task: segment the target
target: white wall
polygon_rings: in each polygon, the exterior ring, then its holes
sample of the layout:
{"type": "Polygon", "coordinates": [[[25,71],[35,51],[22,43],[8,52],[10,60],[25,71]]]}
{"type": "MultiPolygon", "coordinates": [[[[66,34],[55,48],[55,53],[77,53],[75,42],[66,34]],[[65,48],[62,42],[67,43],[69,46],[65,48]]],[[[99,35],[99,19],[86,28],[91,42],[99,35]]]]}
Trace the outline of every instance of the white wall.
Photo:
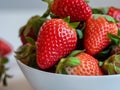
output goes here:
{"type": "MultiPolygon", "coordinates": [[[[38,9],[39,11],[40,7],[42,9],[46,7],[45,3],[42,2],[42,0],[0,0],[0,9],[8,9],[6,10],[13,9],[18,9],[16,10],[23,9],[38,9]]],[[[107,5],[112,6],[110,5],[114,6],[114,5],[118,7],[120,7],[120,4],[116,2],[119,2],[119,0],[89,0],[91,1],[90,5],[94,7],[99,6],[97,7],[102,6],[106,6],[107,5]]]]}
{"type": "Polygon", "coordinates": [[[0,9],[8,9],[6,10],[11,9],[35,9],[44,8],[45,7],[45,3],[44,3],[40,0],[0,0],[0,9]]]}
{"type": "MultiPolygon", "coordinates": [[[[0,9],[8,9],[6,10],[13,9],[18,9],[16,10],[23,9],[39,9],[37,10],[41,9],[43,9],[47,6],[44,5],[48,5],[43,2],[41,1],[43,0],[0,0],[0,9]]],[[[119,0],[101,0],[103,1],[99,0],[89,0],[91,1],[90,5],[92,5],[94,7],[98,6],[96,7],[108,5],[110,6],[113,5],[114,7],[114,5],[118,7],[120,7],[119,0]],[[99,2],[97,3],[93,4],[95,3],[93,2],[99,2]],[[110,2],[113,1],[115,2],[110,2]]]]}

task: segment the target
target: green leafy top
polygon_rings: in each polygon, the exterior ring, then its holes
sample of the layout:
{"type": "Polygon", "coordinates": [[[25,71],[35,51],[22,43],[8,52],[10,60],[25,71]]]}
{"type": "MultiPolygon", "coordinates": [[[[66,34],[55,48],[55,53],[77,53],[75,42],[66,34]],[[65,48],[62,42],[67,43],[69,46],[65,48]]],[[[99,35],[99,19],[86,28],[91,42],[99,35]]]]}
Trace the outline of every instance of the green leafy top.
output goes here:
{"type": "Polygon", "coordinates": [[[0,84],[2,82],[4,86],[7,86],[8,82],[7,84],[7,79],[12,77],[12,76],[6,73],[6,72],[10,69],[5,66],[9,61],[7,57],[0,57],[0,84]]]}
{"type": "Polygon", "coordinates": [[[109,9],[108,7],[103,7],[105,8],[92,8],[92,13],[95,14],[107,14],[109,9]]]}
{"type": "MultiPolygon", "coordinates": [[[[63,73],[64,75],[65,70],[65,68],[71,66],[69,67],[73,67],[76,66],[80,64],[80,60],[76,57],[75,56],[81,53],[82,52],[84,52],[80,50],[76,50],[72,52],[71,51],[71,55],[70,53],[66,58],[62,58],[58,64],[56,69],[56,73],[63,73]]],[[[65,73],[66,75],[67,73],[68,72],[65,73]]]]}
{"type": "Polygon", "coordinates": [[[115,73],[120,74],[120,55],[118,54],[116,54],[109,57],[109,58],[105,60],[102,67],[106,73],[110,75],[111,74],[117,74],[115,73]]]}
{"type": "Polygon", "coordinates": [[[108,15],[97,14],[93,14],[94,19],[98,19],[100,17],[104,17],[107,21],[116,23],[116,20],[112,17],[108,15]]]}
{"type": "Polygon", "coordinates": [[[70,25],[68,26],[70,26],[75,29],[77,28],[80,22],[70,22],[70,16],[68,16],[62,19],[70,25]]]}
{"type": "MultiPolygon", "coordinates": [[[[111,42],[113,45],[117,45],[120,44],[120,36],[108,33],[108,36],[111,41],[111,42]]],[[[119,32],[119,30],[117,31],[119,32]]],[[[119,34],[120,33],[118,33],[118,34],[119,34]]]]}

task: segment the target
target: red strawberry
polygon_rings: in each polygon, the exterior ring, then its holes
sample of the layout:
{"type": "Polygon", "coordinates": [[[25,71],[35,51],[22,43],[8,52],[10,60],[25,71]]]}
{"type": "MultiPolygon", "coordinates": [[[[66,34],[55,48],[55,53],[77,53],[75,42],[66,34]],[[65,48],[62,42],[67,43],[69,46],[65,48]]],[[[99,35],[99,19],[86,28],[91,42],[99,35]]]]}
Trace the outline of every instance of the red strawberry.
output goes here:
{"type": "Polygon", "coordinates": [[[12,50],[11,45],[9,43],[2,39],[0,39],[0,57],[3,57],[10,53],[12,50]]]}
{"type": "Polygon", "coordinates": [[[62,18],[66,18],[64,17],[70,16],[72,22],[80,21],[84,21],[88,19],[92,14],[92,11],[90,7],[85,1],[86,0],[53,0],[53,2],[51,6],[51,9],[52,13],[56,15],[57,16],[61,17],[62,18]]]}
{"type": "Polygon", "coordinates": [[[83,52],[73,57],[70,56],[70,57],[65,58],[61,59],[60,63],[58,65],[56,71],[58,73],[62,73],[66,72],[67,74],[74,75],[88,76],[92,76],[95,75],[95,76],[99,75],[103,75],[102,69],[100,68],[98,64],[98,60],[91,56],[86,53],[83,52]]]}
{"type": "Polygon", "coordinates": [[[98,53],[107,47],[110,43],[110,39],[108,37],[108,33],[114,34],[117,35],[118,29],[115,23],[114,24],[114,19],[112,17],[104,15],[105,16],[97,15],[96,15],[93,17],[89,18],[86,22],[86,27],[84,31],[84,46],[86,50],[86,52],[90,54],[90,55],[94,55],[98,53]],[[97,17],[95,19],[95,16],[97,17]],[[110,18],[110,22],[109,20],[110,18]]]}
{"type": "Polygon", "coordinates": [[[74,29],[67,24],[69,23],[67,23],[61,19],[51,19],[44,23],[39,32],[36,45],[37,61],[39,67],[43,69],[46,69],[51,67],[56,64],[59,60],[61,58],[65,56],[71,52],[76,46],[77,40],[77,35],[75,29],[74,29]]]}
{"type": "MultiPolygon", "coordinates": [[[[109,7],[108,13],[107,14],[111,16],[117,20],[120,21],[120,9],[113,7],[109,7]]],[[[117,25],[120,30],[120,22],[118,22],[117,25]]]]}
{"type": "Polygon", "coordinates": [[[115,19],[120,20],[120,9],[113,7],[109,7],[108,13],[106,13],[114,18],[117,18],[115,19]]]}

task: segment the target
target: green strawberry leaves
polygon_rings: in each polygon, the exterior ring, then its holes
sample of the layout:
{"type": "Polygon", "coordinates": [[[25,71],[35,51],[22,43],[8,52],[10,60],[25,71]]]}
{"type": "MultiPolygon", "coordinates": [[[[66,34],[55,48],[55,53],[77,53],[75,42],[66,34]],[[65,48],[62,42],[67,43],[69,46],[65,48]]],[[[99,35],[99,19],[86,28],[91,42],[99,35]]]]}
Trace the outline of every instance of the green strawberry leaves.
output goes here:
{"type": "Polygon", "coordinates": [[[120,30],[118,30],[118,36],[120,36],[120,30]]]}
{"type": "Polygon", "coordinates": [[[20,28],[19,32],[19,36],[23,35],[22,34],[22,32],[25,37],[30,33],[34,33],[32,34],[35,35],[37,37],[39,30],[43,23],[47,20],[49,19],[45,18],[44,18],[37,15],[36,15],[32,17],[28,20],[27,24],[20,28]]]}
{"type": "Polygon", "coordinates": [[[68,23],[70,23],[70,16],[63,18],[64,21],[68,23]]]}
{"type": "Polygon", "coordinates": [[[109,9],[110,8],[106,7],[104,8],[92,8],[92,13],[95,14],[107,14],[109,9]]]}
{"type": "Polygon", "coordinates": [[[117,74],[120,74],[120,61],[116,61],[114,64],[115,70],[117,74]]]}
{"type": "Polygon", "coordinates": [[[66,74],[66,73],[64,73],[65,72],[65,69],[66,67],[73,67],[79,65],[81,63],[80,60],[76,57],[75,56],[78,55],[79,53],[84,52],[80,50],[76,50],[70,53],[69,56],[66,57],[66,58],[63,58],[59,62],[56,69],[56,73],[62,73],[62,74],[66,74]],[[64,72],[63,71],[64,71],[64,72]]]}
{"type": "Polygon", "coordinates": [[[68,72],[64,73],[65,72],[65,68],[68,67],[72,67],[76,66],[80,64],[80,60],[78,58],[74,57],[68,57],[66,58],[62,58],[59,62],[56,69],[56,73],[63,74],[68,74],[66,73],[68,72]],[[63,71],[64,71],[64,72],[63,73],[63,71]]]}
{"type": "Polygon", "coordinates": [[[112,17],[108,15],[104,15],[104,17],[105,17],[107,21],[116,23],[115,19],[112,17]]]}
{"type": "Polygon", "coordinates": [[[66,58],[66,61],[64,62],[65,66],[70,66],[71,67],[76,66],[80,64],[80,60],[78,58],[74,57],[70,57],[66,58]]]}
{"type": "Polygon", "coordinates": [[[51,5],[53,1],[54,0],[41,0],[44,2],[48,3],[48,6],[52,6],[51,5]]]}
{"type": "Polygon", "coordinates": [[[76,31],[80,40],[81,39],[83,38],[83,34],[82,30],[77,29],[76,31]]]}
{"type": "Polygon", "coordinates": [[[70,26],[75,29],[77,28],[80,23],[81,22],[70,22],[70,16],[67,16],[67,17],[63,19],[63,20],[69,24],[69,26],[70,26]]]}
{"type": "Polygon", "coordinates": [[[103,71],[104,69],[106,73],[110,75],[111,74],[117,74],[115,73],[120,74],[120,55],[118,54],[116,54],[109,57],[109,58],[104,61],[103,66],[102,65],[103,71]]]}
{"type": "Polygon", "coordinates": [[[35,45],[35,40],[30,37],[26,37],[27,42],[31,44],[31,45],[35,45]]]}
{"type": "Polygon", "coordinates": [[[64,67],[64,63],[65,59],[63,57],[59,62],[56,68],[56,73],[62,74],[63,72],[64,71],[65,71],[64,67]]]}
{"type": "Polygon", "coordinates": [[[97,19],[102,16],[107,20],[107,21],[116,23],[115,19],[112,17],[108,15],[95,14],[93,14],[93,18],[96,19],[97,19]]]}
{"type": "Polygon", "coordinates": [[[25,64],[34,68],[38,68],[36,61],[36,51],[35,42],[32,38],[28,37],[26,37],[26,39],[28,43],[24,45],[23,45],[20,47],[18,49],[15,53],[16,53],[15,58],[16,56],[16,59],[21,61],[25,64]]]}
{"type": "Polygon", "coordinates": [[[113,34],[108,33],[108,36],[111,41],[112,44],[116,45],[120,44],[120,37],[113,34]]]}
{"type": "Polygon", "coordinates": [[[76,50],[72,51],[69,55],[69,57],[73,57],[81,53],[82,52],[84,52],[84,50],[76,50]]]}
{"type": "Polygon", "coordinates": [[[103,61],[109,57],[111,52],[111,45],[110,45],[103,50],[97,54],[95,55],[95,59],[96,58],[101,61],[103,61]]]}
{"type": "Polygon", "coordinates": [[[5,63],[6,65],[9,61],[7,57],[3,57],[1,58],[0,56],[0,84],[2,82],[4,86],[7,86],[7,80],[8,78],[12,78],[12,76],[6,73],[9,69],[10,68],[5,67],[5,63]]]}

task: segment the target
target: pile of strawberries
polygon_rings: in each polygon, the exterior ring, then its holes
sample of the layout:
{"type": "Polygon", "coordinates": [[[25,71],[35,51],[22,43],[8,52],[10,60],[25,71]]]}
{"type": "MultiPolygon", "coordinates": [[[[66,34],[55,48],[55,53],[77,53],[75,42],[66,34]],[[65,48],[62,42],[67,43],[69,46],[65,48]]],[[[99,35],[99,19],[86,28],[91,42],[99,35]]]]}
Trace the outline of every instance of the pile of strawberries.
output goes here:
{"type": "Polygon", "coordinates": [[[94,8],[90,7],[88,2],[85,0],[41,0],[48,3],[48,8],[45,13],[41,16],[37,15],[29,19],[28,23],[21,28],[20,29],[20,33],[19,35],[23,44],[20,46],[16,52],[16,58],[31,67],[32,67],[45,71],[64,74],[77,75],[82,75],[86,76],[97,75],[120,74],[120,31],[119,33],[120,26],[120,9],[113,7],[98,8],[94,8]]]}

